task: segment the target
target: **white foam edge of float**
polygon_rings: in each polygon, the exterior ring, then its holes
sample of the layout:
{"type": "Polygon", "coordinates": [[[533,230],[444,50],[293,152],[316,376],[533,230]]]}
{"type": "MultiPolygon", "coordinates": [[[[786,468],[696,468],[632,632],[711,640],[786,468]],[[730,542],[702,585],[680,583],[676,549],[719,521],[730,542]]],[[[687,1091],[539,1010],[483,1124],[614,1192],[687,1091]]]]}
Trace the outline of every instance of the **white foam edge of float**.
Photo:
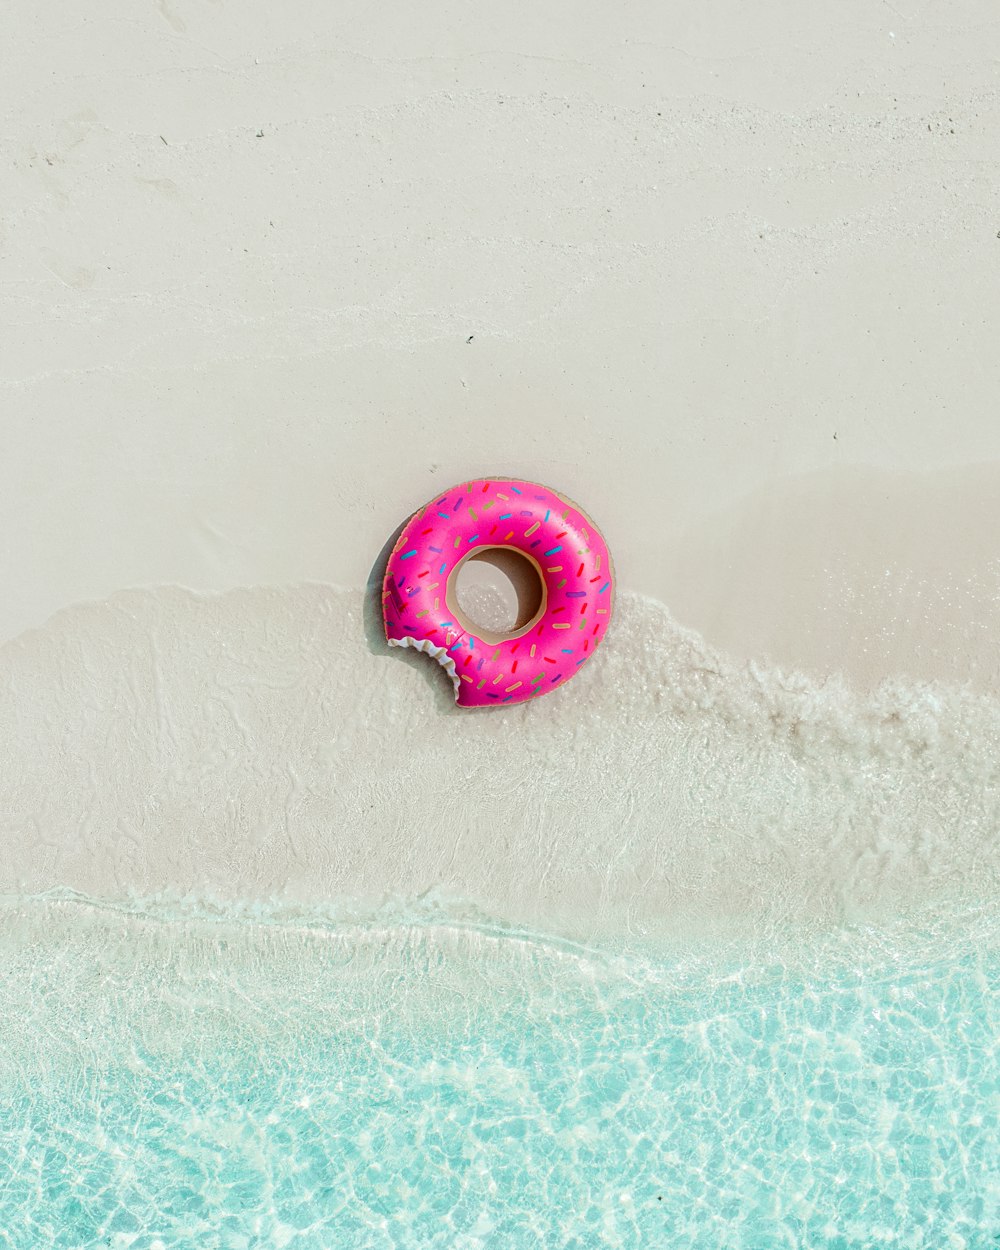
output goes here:
{"type": "Polygon", "coordinates": [[[391,638],[387,640],[390,647],[413,648],[429,656],[435,660],[445,669],[452,681],[457,703],[460,687],[460,681],[455,661],[448,653],[446,648],[434,644],[428,639],[417,639],[411,636],[405,636],[401,638],[391,638]]]}

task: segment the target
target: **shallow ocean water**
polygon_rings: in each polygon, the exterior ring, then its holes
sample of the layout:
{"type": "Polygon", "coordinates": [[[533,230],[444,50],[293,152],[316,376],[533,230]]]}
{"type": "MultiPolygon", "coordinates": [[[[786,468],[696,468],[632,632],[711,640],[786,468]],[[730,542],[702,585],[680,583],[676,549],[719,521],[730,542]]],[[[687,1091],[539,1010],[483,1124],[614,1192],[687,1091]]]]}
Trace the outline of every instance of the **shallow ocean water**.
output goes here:
{"type": "Polygon", "coordinates": [[[273,1247],[709,1247],[853,1250],[875,1246],[984,1249],[1000,1244],[1000,926],[992,909],[968,905],[904,924],[759,932],[752,940],[676,944],[643,953],[583,946],[497,926],[395,917],[386,924],[270,923],[116,912],[77,901],[35,900],[6,906],[0,927],[4,1037],[0,1069],[0,1245],[11,1250],[103,1246],[141,1250],[273,1247]]]}
{"type": "Polygon", "coordinates": [[[602,1248],[692,1250],[997,1249],[1000,1245],[1000,855],[1000,700],[959,687],[894,681],[861,696],[836,677],[821,680],[731,660],[673,621],[662,605],[623,594],[603,652],[561,696],[483,716],[456,712],[448,679],[426,657],[390,655],[358,592],[311,586],[200,596],[164,587],[73,608],[0,650],[0,1250],[271,1250],[602,1248]]]}

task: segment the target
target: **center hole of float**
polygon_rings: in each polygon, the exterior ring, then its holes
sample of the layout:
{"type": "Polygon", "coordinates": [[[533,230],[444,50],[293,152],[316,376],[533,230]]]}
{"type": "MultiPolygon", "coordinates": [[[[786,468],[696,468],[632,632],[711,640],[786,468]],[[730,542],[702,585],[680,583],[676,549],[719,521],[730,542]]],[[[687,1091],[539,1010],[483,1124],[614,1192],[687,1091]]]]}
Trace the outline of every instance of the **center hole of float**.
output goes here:
{"type": "Polygon", "coordinates": [[[500,642],[528,631],[539,621],[545,609],[546,592],[541,570],[533,558],[512,547],[494,546],[477,549],[466,556],[456,565],[448,580],[447,601],[451,613],[463,629],[491,644],[500,642]]]}

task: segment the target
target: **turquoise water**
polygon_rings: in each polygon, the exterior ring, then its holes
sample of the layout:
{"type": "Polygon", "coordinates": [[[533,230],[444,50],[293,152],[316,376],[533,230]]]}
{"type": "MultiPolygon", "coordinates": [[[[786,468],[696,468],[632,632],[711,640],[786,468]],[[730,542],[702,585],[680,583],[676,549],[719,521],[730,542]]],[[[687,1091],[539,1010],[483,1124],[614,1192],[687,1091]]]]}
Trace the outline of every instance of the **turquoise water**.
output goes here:
{"type": "Polygon", "coordinates": [[[5,909],[1,925],[3,1050],[0,1054],[0,1245],[11,1250],[104,1246],[134,1250],[287,1247],[303,1250],[372,1247],[668,1247],[841,1250],[886,1246],[977,1249],[1000,1246],[999,925],[990,909],[971,907],[909,924],[764,933],[742,940],[631,954],[587,949],[529,934],[441,922],[308,927],[119,915],[88,907],[36,902],[5,909]]]}

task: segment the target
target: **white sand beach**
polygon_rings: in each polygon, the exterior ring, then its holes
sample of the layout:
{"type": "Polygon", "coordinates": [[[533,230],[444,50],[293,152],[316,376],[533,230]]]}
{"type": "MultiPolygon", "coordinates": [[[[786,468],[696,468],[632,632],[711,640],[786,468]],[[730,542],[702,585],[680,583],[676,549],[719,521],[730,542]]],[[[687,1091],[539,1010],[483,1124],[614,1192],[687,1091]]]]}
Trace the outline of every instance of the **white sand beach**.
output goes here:
{"type": "Polygon", "coordinates": [[[1000,492],[1000,420],[997,12],[991,3],[715,3],[386,8],[297,1],[290,7],[165,0],[144,9],[104,0],[77,16],[15,0],[8,13],[0,247],[0,892],[71,890],[96,898],[168,892],[335,903],[442,892],[500,916],[581,933],[720,911],[832,915],[995,878],[1000,492]],[[578,680],[540,705],[456,720],[431,662],[381,651],[365,588],[386,539],[440,487],[479,473],[528,476],[576,498],[601,525],[615,557],[622,608],[605,648],[578,680]]]}

